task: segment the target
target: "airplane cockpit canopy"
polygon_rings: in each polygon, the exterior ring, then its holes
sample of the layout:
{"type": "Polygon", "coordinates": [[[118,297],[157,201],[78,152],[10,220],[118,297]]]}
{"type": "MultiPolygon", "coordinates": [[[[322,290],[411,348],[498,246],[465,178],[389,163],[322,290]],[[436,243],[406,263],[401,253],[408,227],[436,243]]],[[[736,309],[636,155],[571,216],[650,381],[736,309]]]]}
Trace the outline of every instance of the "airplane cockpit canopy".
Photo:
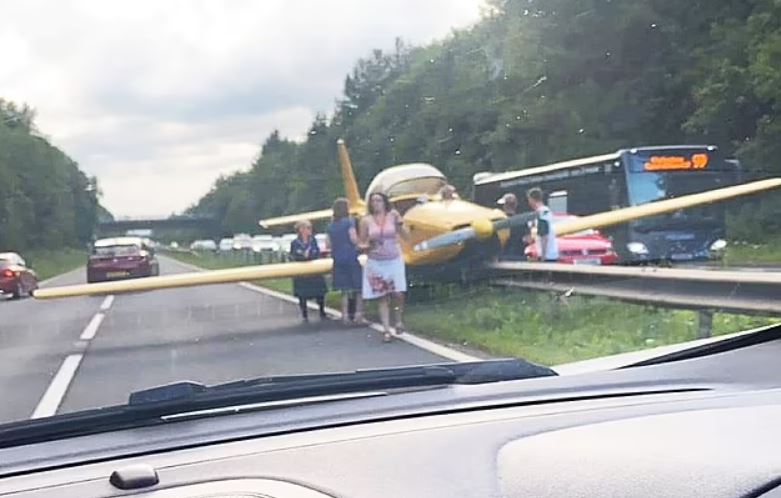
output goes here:
{"type": "Polygon", "coordinates": [[[368,205],[370,195],[377,192],[386,194],[389,198],[412,195],[436,195],[447,183],[447,177],[433,166],[422,162],[391,167],[381,172],[373,179],[366,192],[366,201],[368,205]]]}

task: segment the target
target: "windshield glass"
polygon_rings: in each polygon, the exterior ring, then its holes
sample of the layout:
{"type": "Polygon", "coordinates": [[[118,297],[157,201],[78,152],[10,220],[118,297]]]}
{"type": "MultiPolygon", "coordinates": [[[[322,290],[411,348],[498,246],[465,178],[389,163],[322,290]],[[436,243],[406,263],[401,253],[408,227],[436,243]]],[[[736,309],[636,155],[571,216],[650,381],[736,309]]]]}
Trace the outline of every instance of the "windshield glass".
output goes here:
{"type": "Polygon", "coordinates": [[[141,249],[137,246],[133,245],[117,245],[119,246],[96,247],[93,253],[95,256],[102,257],[133,256],[138,255],[141,249]]]}
{"type": "Polygon", "coordinates": [[[0,269],[0,393],[0,422],[10,423],[126,403],[133,392],[185,380],[210,385],[265,376],[312,374],[513,357],[554,368],[631,352],[659,353],[659,348],[776,324],[781,316],[781,193],[774,180],[781,176],[781,66],[778,62],[781,19],[778,2],[721,1],[449,0],[179,2],[64,0],[55,2],[3,2],[0,30],[0,262],[17,253],[28,264],[0,269]]]}
{"type": "MultiPolygon", "coordinates": [[[[630,156],[629,177],[628,184],[631,204],[638,205],[651,202],[724,187],[735,184],[737,180],[737,168],[726,163],[710,164],[703,170],[679,169],[672,168],[680,165],[675,164],[668,170],[655,170],[654,161],[658,156],[652,153],[644,154],[634,154],[630,156]]],[[[692,153],[684,155],[687,159],[692,153]]]]}
{"type": "Polygon", "coordinates": [[[18,255],[7,253],[2,253],[4,254],[0,254],[0,262],[9,263],[17,263],[19,259],[18,255]]]}

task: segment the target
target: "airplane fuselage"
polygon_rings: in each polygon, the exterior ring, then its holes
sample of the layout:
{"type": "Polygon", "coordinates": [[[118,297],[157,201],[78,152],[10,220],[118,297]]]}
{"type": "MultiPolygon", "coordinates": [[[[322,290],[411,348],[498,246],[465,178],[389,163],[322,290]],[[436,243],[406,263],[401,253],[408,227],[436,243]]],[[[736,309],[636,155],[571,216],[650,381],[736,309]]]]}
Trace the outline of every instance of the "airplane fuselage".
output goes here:
{"type": "MultiPolygon", "coordinates": [[[[439,249],[420,251],[414,251],[413,248],[416,244],[459,228],[468,227],[473,220],[482,219],[494,221],[505,218],[505,214],[500,210],[487,208],[461,199],[451,200],[433,200],[416,204],[404,211],[403,218],[404,224],[410,233],[409,241],[402,241],[402,248],[406,264],[411,267],[419,267],[433,265],[440,265],[461,260],[465,249],[476,250],[473,244],[466,245],[461,244],[439,249]]],[[[497,234],[499,243],[503,246],[509,236],[508,230],[500,230],[497,234]]],[[[497,238],[484,241],[475,241],[475,243],[496,246],[497,238]]],[[[495,251],[495,247],[490,248],[495,251]]]]}

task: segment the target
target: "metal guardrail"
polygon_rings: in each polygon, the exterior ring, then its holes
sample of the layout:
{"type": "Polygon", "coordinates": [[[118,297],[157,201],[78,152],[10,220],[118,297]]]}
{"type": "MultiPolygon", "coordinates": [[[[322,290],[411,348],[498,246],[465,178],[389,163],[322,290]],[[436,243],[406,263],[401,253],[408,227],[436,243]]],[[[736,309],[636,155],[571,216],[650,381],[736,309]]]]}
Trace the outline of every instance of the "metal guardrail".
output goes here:
{"type": "Polygon", "coordinates": [[[699,310],[709,314],[718,311],[769,316],[781,316],[781,272],[744,270],[720,270],[643,267],[603,267],[524,262],[501,262],[490,265],[493,284],[498,285],[593,296],[600,296],[638,303],[667,307],[699,310]]]}

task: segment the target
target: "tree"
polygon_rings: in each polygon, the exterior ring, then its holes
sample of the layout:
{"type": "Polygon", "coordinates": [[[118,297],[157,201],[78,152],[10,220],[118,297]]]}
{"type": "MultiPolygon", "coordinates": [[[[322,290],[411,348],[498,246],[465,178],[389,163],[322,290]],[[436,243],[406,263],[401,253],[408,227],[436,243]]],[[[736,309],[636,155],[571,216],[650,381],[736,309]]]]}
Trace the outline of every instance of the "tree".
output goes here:
{"type": "Polygon", "coordinates": [[[99,209],[105,210],[99,204],[98,197],[97,180],[88,178],[79,168],[77,164],[62,151],[37,134],[34,120],[36,112],[26,104],[21,106],[0,98],[0,250],[23,250],[31,248],[59,248],[65,246],[80,246],[92,239],[99,209]]]}
{"type": "MultiPolygon", "coordinates": [[[[286,140],[275,132],[265,142],[242,187],[252,193],[240,204],[259,218],[326,206],[340,193],[335,152],[335,139],[346,138],[362,188],[384,167],[407,162],[430,162],[442,170],[462,191],[468,191],[473,173],[484,170],[501,171],[616,150],[621,147],[707,142],[741,158],[752,170],[765,174],[781,174],[781,119],[781,4],[776,0],[641,0],[630,2],[611,0],[487,0],[482,21],[470,28],[457,31],[445,40],[418,48],[398,42],[393,54],[377,50],[358,61],[346,80],[331,121],[319,114],[302,144],[286,140]]],[[[751,211],[762,215],[754,221],[767,233],[781,217],[781,204],[751,211]]],[[[208,207],[209,195],[199,202],[198,209],[208,207]]],[[[224,180],[216,189],[230,189],[224,180]]]]}

